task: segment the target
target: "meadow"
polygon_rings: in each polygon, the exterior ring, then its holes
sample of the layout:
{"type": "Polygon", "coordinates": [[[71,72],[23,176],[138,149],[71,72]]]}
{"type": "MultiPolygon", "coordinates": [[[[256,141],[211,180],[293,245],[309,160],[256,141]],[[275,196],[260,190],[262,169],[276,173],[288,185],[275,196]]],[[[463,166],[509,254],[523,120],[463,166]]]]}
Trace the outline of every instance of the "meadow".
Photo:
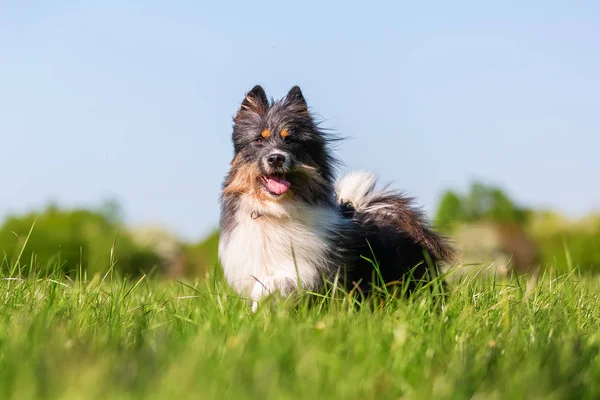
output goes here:
{"type": "Polygon", "coordinates": [[[23,264],[11,265],[5,258],[0,279],[0,398],[5,399],[212,399],[323,399],[401,399],[600,398],[600,280],[590,275],[582,275],[575,269],[560,275],[549,269],[535,280],[522,278],[502,280],[474,272],[451,285],[446,298],[424,290],[407,299],[387,295],[358,306],[353,297],[334,291],[310,301],[274,298],[263,303],[256,314],[250,313],[244,301],[230,291],[215,267],[204,280],[175,281],[142,276],[129,281],[112,272],[74,280],[59,273],[38,275],[23,264]]]}

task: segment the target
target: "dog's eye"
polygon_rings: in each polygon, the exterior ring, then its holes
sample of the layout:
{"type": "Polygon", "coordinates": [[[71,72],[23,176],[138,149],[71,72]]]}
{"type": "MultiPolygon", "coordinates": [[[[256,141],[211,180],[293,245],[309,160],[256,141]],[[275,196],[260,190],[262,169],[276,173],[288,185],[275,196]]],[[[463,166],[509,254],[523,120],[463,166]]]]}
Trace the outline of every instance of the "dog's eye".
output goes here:
{"type": "Polygon", "coordinates": [[[258,138],[254,141],[258,144],[261,145],[264,143],[264,139],[261,137],[262,138],[258,138]]]}

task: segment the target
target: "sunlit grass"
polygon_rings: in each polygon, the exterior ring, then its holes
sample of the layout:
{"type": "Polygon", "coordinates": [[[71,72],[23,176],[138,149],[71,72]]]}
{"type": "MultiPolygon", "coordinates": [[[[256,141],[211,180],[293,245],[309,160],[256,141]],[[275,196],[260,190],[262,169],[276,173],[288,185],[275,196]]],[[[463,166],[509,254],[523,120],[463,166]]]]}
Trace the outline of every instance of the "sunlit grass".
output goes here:
{"type": "Polygon", "coordinates": [[[386,295],[369,301],[369,306],[357,307],[357,296],[345,294],[333,284],[327,294],[310,301],[274,298],[263,303],[256,314],[250,313],[246,303],[227,288],[218,273],[198,282],[162,281],[145,277],[129,280],[115,276],[98,276],[85,280],[71,280],[57,274],[49,277],[18,273],[26,264],[14,269],[5,258],[0,281],[0,398],[103,398],[258,398],[339,398],[343,399],[418,398],[597,398],[600,394],[600,283],[596,278],[546,273],[535,282],[521,278],[505,281],[471,275],[452,285],[446,299],[426,289],[407,299],[386,295]]]}

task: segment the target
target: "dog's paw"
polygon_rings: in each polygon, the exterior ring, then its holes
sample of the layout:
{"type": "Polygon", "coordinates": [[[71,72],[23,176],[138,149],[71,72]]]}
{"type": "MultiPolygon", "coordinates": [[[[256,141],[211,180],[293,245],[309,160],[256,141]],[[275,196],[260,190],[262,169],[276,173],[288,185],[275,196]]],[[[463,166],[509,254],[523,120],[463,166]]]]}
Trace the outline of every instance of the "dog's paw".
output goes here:
{"type": "Polygon", "coordinates": [[[256,278],[252,291],[251,290],[252,310],[254,313],[258,308],[259,300],[273,293],[279,293],[284,296],[289,295],[295,288],[294,280],[288,277],[274,276],[262,276],[264,277],[256,278]]]}

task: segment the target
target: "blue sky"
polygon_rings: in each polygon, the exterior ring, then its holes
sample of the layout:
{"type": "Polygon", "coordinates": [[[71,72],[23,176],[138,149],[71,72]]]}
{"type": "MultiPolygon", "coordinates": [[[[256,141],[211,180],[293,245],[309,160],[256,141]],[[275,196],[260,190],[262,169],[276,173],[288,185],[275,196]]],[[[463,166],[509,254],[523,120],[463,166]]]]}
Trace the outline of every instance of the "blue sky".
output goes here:
{"type": "Polygon", "coordinates": [[[474,178],[501,185],[522,204],[553,209],[576,216],[600,207],[600,2],[508,2],[436,2],[294,2],[100,1],[0,1],[0,216],[40,208],[50,200],[66,206],[93,206],[108,198],[116,198],[123,206],[127,221],[133,224],[163,224],[188,239],[199,238],[217,224],[219,187],[233,153],[230,144],[231,119],[244,95],[254,84],[261,83],[271,97],[282,97],[292,85],[300,85],[311,107],[324,119],[324,125],[352,138],[341,145],[337,154],[347,164],[343,169],[368,168],[413,196],[431,213],[444,188],[465,189],[474,178]]]}

